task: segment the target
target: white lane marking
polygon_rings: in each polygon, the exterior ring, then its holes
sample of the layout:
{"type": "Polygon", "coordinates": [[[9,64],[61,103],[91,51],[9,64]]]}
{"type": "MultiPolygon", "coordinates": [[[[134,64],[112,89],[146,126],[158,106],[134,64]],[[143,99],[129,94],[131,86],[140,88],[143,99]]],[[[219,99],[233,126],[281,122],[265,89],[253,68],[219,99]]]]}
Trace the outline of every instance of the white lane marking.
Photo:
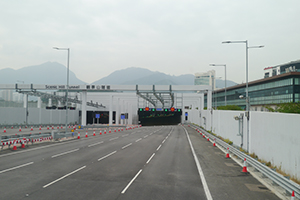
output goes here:
{"type": "Polygon", "coordinates": [[[134,142],[137,142],[141,140],[143,139],[141,138],[139,138],[139,139],[134,142]]]}
{"type": "Polygon", "coordinates": [[[147,165],[155,155],[155,153],[153,153],[151,157],[150,157],[146,163],[147,165]]]}
{"type": "Polygon", "coordinates": [[[34,163],[35,162],[30,162],[28,163],[14,167],[4,170],[0,171],[0,174],[3,173],[16,169],[30,165],[34,163]]]}
{"type": "Polygon", "coordinates": [[[122,147],[122,149],[124,149],[130,146],[131,145],[133,144],[131,143],[127,145],[122,147]]]}
{"type": "Polygon", "coordinates": [[[154,134],[152,133],[148,134],[150,135],[154,134]]]}
{"type": "Polygon", "coordinates": [[[80,149],[76,149],[72,150],[65,152],[55,155],[51,156],[51,158],[59,157],[60,156],[70,153],[74,152],[79,150],[80,149]]]}
{"type": "Polygon", "coordinates": [[[118,137],[114,137],[116,138],[112,138],[108,141],[110,141],[120,138],[118,137]]]}
{"type": "Polygon", "coordinates": [[[98,161],[100,161],[116,153],[118,151],[115,151],[103,157],[98,159],[98,161]]]}
{"type": "Polygon", "coordinates": [[[196,155],[192,144],[189,136],[187,130],[183,127],[187,136],[190,146],[191,149],[194,157],[194,161],[195,160],[199,175],[200,175],[200,178],[202,182],[203,186],[207,199],[208,200],[213,200],[213,199],[210,192],[206,181],[205,178],[204,174],[200,165],[200,163],[196,155]]]}
{"type": "Polygon", "coordinates": [[[81,170],[85,168],[87,166],[84,166],[80,168],[76,170],[75,170],[72,172],[63,176],[60,178],[48,184],[43,186],[43,188],[45,188],[63,179],[81,170]]]}
{"type": "Polygon", "coordinates": [[[138,176],[142,171],[142,169],[139,170],[139,171],[135,176],[123,190],[121,193],[124,194],[126,191],[130,186],[133,182],[138,176]]]}
{"type": "Polygon", "coordinates": [[[129,136],[128,135],[128,134],[126,134],[121,137],[129,136]]]}
{"type": "Polygon", "coordinates": [[[102,140],[101,142],[93,143],[95,144],[93,144],[87,146],[90,147],[104,143],[103,142],[102,140]]]}
{"type": "Polygon", "coordinates": [[[162,145],[166,140],[166,139],[162,141],[162,145]]]}
{"type": "Polygon", "coordinates": [[[158,145],[160,146],[155,150],[158,151],[161,147],[163,145],[158,145]]]}
{"type": "Polygon", "coordinates": [[[146,138],[149,136],[147,135],[145,136],[143,137],[146,138]]]}

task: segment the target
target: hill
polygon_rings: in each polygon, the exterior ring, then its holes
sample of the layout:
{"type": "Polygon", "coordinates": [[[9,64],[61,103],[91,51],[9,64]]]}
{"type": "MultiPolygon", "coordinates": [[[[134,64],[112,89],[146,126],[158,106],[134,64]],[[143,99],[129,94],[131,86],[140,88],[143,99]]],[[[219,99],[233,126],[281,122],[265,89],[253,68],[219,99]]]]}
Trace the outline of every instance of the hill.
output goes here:
{"type": "MultiPolygon", "coordinates": [[[[163,73],[142,68],[134,67],[124,69],[115,71],[109,75],[96,81],[90,84],[100,85],[104,84],[117,85],[183,85],[194,85],[194,75],[188,74],[178,76],[174,76],[163,73]]],[[[24,83],[28,84],[32,83],[37,84],[66,84],[66,78],[67,68],[63,65],[59,63],[55,62],[48,62],[38,65],[30,66],[26,67],[16,70],[8,68],[0,70],[0,84],[7,84],[24,83]]],[[[88,84],[76,77],[76,76],[70,69],[70,85],[79,85],[88,84]]],[[[225,81],[217,79],[216,84],[217,88],[221,88],[225,87],[225,81]]],[[[237,84],[234,81],[227,80],[227,87],[232,86],[237,84]]]]}
{"type": "MultiPolygon", "coordinates": [[[[135,84],[142,85],[194,85],[194,75],[188,74],[177,76],[173,76],[158,72],[151,71],[143,68],[132,67],[126,69],[118,70],[103,78],[96,81],[90,84],[101,85],[101,84],[120,85],[137,85],[135,84]]],[[[216,87],[221,88],[225,87],[225,80],[216,79],[216,87]]],[[[227,79],[227,87],[233,86],[238,84],[234,82],[227,79]]]]}
{"type": "MultiPolygon", "coordinates": [[[[32,83],[37,84],[66,84],[66,80],[67,68],[63,65],[59,63],[55,62],[48,62],[38,65],[30,66],[26,67],[16,70],[9,68],[4,69],[0,70],[0,84],[8,84],[23,83],[28,84],[32,83]]],[[[74,73],[70,70],[69,75],[70,84],[84,84],[86,83],[78,79],[74,73]]]]}

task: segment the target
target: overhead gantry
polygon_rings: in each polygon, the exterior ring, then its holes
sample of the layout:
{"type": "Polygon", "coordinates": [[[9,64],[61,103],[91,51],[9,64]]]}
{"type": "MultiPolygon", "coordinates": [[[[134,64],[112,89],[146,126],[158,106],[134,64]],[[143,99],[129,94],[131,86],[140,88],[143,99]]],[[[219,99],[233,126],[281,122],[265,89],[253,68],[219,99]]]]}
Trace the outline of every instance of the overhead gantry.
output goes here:
{"type": "Polygon", "coordinates": [[[158,88],[160,89],[157,90],[155,85],[152,85],[152,90],[140,91],[138,85],[136,85],[136,94],[154,106],[154,108],[170,108],[174,106],[174,94],[172,91],[172,87],[171,85],[167,86],[169,87],[169,90],[164,90],[166,89],[161,90],[158,85],[158,88]]]}

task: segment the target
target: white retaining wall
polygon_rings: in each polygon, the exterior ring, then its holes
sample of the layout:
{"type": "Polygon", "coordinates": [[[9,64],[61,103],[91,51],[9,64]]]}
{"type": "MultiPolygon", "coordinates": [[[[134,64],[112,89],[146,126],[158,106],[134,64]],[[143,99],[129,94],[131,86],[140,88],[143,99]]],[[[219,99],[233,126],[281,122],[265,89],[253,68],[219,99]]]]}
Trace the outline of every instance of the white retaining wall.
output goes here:
{"type": "MultiPolygon", "coordinates": [[[[65,124],[66,115],[66,110],[47,110],[44,108],[28,108],[29,115],[28,116],[28,124],[65,124]]],[[[26,118],[26,110],[27,109],[23,108],[22,108],[0,107],[0,124],[25,124],[26,118]]],[[[75,122],[79,123],[79,110],[68,110],[68,123],[75,123],[75,122]]]]}
{"type": "Polygon", "coordinates": [[[251,136],[251,152],[253,152],[257,155],[262,159],[269,161],[276,166],[279,167],[289,174],[296,177],[299,181],[300,177],[300,115],[298,114],[269,113],[263,112],[251,112],[250,118],[251,136]]]}
{"type": "MultiPolygon", "coordinates": [[[[252,111],[250,112],[249,131],[249,153],[255,153],[259,158],[271,163],[297,179],[300,179],[300,114],[291,114],[275,113],[252,111]]],[[[237,116],[241,113],[245,113],[245,111],[223,111],[219,110],[213,111],[211,123],[209,122],[204,123],[203,117],[205,117],[207,122],[209,119],[209,114],[207,110],[201,110],[201,116],[202,120],[197,119],[194,117],[188,118],[191,122],[199,125],[226,139],[227,138],[232,141],[234,145],[239,146],[241,145],[241,137],[237,135],[238,133],[238,121],[233,118],[237,116]]],[[[244,130],[243,149],[247,150],[247,121],[244,115],[244,130]]],[[[195,116],[199,111],[195,110],[191,110],[190,113],[195,113],[190,115],[195,116]]]]}

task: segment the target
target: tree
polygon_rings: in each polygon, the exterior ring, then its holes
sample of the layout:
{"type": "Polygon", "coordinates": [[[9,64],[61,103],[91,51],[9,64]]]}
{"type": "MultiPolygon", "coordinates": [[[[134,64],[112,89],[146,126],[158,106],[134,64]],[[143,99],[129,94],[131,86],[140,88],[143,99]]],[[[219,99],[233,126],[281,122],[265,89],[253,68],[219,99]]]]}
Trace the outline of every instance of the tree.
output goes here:
{"type": "Polygon", "coordinates": [[[296,113],[300,114],[300,104],[299,102],[293,103],[295,102],[290,102],[288,103],[284,103],[278,104],[277,111],[283,113],[296,113]]]}

